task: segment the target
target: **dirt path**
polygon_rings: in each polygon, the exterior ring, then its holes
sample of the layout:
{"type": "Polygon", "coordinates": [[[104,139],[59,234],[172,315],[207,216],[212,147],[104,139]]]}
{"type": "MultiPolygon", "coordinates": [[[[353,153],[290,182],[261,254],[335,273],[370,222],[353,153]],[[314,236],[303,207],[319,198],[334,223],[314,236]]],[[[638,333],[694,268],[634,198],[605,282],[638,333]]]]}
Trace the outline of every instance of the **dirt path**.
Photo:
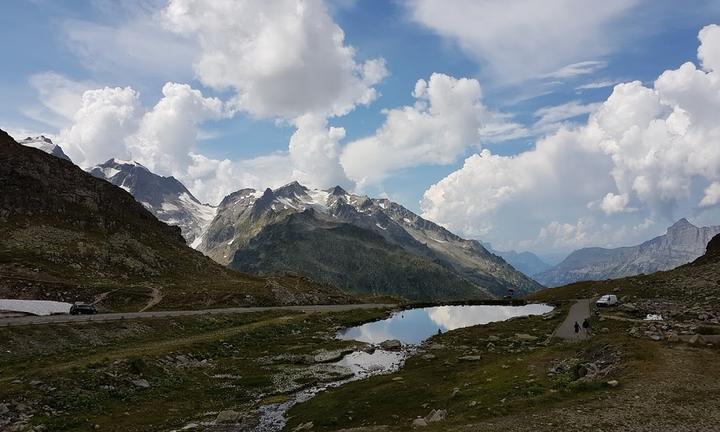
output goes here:
{"type": "Polygon", "coordinates": [[[144,312],[149,309],[150,309],[156,305],[162,300],[163,296],[161,290],[158,288],[153,287],[152,289],[151,298],[148,302],[140,311],[140,312],[144,312]]]}
{"type": "Polygon", "coordinates": [[[556,329],[553,335],[556,337],[567,340],[581,340],[588,337],[587,330],[582,328],[583,321],[590,318],[590,303],[591,299],[582,299],[573,304],[568,313],[568,315],[561,325],[556,329]],[[579,324],[580,326],[579,332],[575,333],[575,323],[579,324]]]}
{"type": "Polygon", "coordinates": [[[288,310],[308,313],[317,312],[335,312],[359,309],[369,309],[393,307],[395,304],[347,304],[345,305],[318,305],[296,306],[256,307],[221,308],[215,309],[175,311],[157,311],[99,314],[95,315],[61,315],[20,317],[0,319],[0,327],[23,325],[51,324],[85,322],[99,322],[129,319],[156,318],[204,315],[248,313],[278,310],[288,310]]]}

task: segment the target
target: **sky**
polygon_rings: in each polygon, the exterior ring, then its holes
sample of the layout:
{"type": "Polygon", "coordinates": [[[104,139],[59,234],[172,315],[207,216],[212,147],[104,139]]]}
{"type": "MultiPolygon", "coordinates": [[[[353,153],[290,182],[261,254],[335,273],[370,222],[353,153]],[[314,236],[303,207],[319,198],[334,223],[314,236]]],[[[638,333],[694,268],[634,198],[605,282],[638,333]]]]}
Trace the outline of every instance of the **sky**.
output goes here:
{"type": "Polygon", "coordinates": [[[108,0],[8,0],[0,17],[0,44],[5,60],[0,71],[0,127],[15,137],[44,134],[51,137],[79,166],[87,168],[111,158],[136,160],[158,174],[176,176],[202,201],[215,204],[235,189],[276,187],[297,180],[309,187],[342,186],[357,193],[387,197],[465,237],[490,242],[496,250],[527,250],[548,256],[587,246],[613,247],[636,244],[660,234],[681,216],[699,225],[720,224],[720,1],[696,0],[690,3],[671,0],[424,0],[142,0],[119,2],[108,0]]]}

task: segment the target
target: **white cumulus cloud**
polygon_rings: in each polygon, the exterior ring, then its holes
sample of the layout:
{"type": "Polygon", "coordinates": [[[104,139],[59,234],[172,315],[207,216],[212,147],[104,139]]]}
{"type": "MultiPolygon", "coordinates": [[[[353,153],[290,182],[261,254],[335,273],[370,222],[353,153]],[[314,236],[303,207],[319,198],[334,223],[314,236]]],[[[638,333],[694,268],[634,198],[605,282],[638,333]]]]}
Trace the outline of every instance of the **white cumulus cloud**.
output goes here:
{"type": "Polygon", "coordinates": [[[310,113],[329,116],[346,114],[358,104],[368,104],[376,98],[378,92],[373,88],[387,73],[382,59],[372,59],[362,63],[356,61],[354,48],[345,44],[343,31],[330,17],[324,4],[319,0],[281,0],[275,1],[253,0],[241,1],[171,0],[163,13],[166,26],[179,33],[196,37],[201,47],[199,55],[194,64],[195,73],[203,83],[216,89],[233,89],[236,93],[235,101],[240,109],[260,117],[280,117],[290,119],[310,113]]]}
{"type": "MultiPolygon", "coordinates": [[[[581,243],[589,243],[591,238],[578,228],[578,221],[589,221],[599,217],[598,211],[608,214],[628,213],[608,228],[611,232],[632,231],[624,225],[643,226],[643,220],[664,220],[669,223],[676,217],[689,215],[715,204],[720,176],[720,123],[716,120],[720,107],[720,72],[713,61],[720,50],[720,26],[707,26],[699,33],[702,70],[691,63],[663,72],[651,88],[635,82],[616,85],[611,96],[592,113],[584,126],[563,128],[539,141],[533,149],[514,156],[495,156],[486,152],[469,157],[462,168],[436,183],[426,191],[422,203],[425,216],[466,233],[486,232],[493,243],[498,232],[507,233],[518,243],[534,237],[536,242],[547,246],[570,245],[569,236],[574,236],[581,243]],[[546,226],[548,220],[558,222],[551,227],[546,226]]],[[[599,231],[604,230],[603,224],[592,225],[599,231]]]]}
{"type": "Polygon", "coordinates": [[[412,94],[416,100],[414,105],[386,110],[386,120],[374,135],[351,142],[345,148],[341,157],[341,163],[350,178],[361,184],[378,182],[391,172],[399,169],[426,164],[448,164],[454,162],[469,146],[479,146],[483,140],[492,141],[511,136],[524,136],[527,132],[520,126],[508,121],[502,116],[487,109],[481,102],[482,92],[479,82],[475,79],[457,78],[435,72],[428,80],[419,79],[412,94]]]}

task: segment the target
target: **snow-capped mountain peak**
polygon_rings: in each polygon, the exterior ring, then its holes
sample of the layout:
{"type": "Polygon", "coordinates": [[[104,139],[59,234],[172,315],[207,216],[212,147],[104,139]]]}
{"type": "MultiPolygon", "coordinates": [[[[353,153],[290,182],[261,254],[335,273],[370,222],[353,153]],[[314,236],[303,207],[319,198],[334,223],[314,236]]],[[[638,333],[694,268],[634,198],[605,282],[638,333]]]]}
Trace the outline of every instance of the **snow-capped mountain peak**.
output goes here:
{"type": "Polygon", "coordinates": [[[208,204],[200,203],[184,185],[172,176],[164,177],[153,173],[139,162],[111,159],[92,168],[88,171],[96,177],[104,179],[122,188],[131,194],[160,220],[170,225],[176,225],[180,227],[187,242],[194,247],[199,245],[203,231],[215,216],[217,208],[208,204]]]}
{"type": "Polygon", "coordinates": [[[41,150],[56,157],[70,161],[71,160],[64,152],[60,146],[53,143],[51,139],[43,135],[41,135],[34,137],[28,137],[18,142],[23,145],[36,148],[41,150]]]}

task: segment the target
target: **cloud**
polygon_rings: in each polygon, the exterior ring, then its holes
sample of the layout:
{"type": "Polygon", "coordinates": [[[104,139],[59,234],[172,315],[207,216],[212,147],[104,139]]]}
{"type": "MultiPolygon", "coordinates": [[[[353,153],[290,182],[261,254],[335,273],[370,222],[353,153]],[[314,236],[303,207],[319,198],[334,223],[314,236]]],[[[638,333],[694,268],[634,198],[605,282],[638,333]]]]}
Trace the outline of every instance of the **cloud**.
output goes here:
{"type": "MultiPolygon", "coordinates": [[[[640,0],[612,0],[600,2],[589,0],[548,0],[540,2],[531,0],[499,1],[454,0],[450,2],[441,0],[411,0],[407,6],[412,19],[441,35],[456,42],[466,53],[480,64],[488,67],[498,82],[516,82],[552,73],[567,65],[594,59],[609,53],[622,41],[626,33],[618,24],[619,20],[638,4],[640,0]]],[[[585,68],[579,67],[565,69],[565,74],[587,70],[588,63],[585,68]]]]}
{"type": "Polygon", "coordinates": [[[583,115],[588,114],[596,110],[601,105],[597,103],[584,104],[576,100],[559,105],[541,108],[535,111],[534,117],[538,118],[535,124],[535,128],[542,128],[562,121],[567,120],[583,115]]]}
{"type": "Polygon", "coordinates": [[[312,187],[327,187],[331,185],[341,185],[348,186],[350,183],[339,161],[340,153],[339,141],[345,137],[345,128],[328,127],[327,122],[324,118],[309,114],[294,120],[297,129],[290,139],[289,148],[289,154],[293,167],[292,177],[303,184],[312,187]]]}
{"type": "Polygon", "coordinates": [[[345,115],[358,104],[366,105],[377,97],[377,91],[373,88],[387,73],[382,59],[372,59],[360,64],[355,59],[355,50],[344,42],[344,32],[335,24],[320,0],[285,0],[270,2],[262,0],[252,0],[240,2],[193,0],[171,0],[162,15],[166,27],[178,33],[196,38],[201,48],[194,65],[195,72],[202,83],[218,90],[233,89],[236,93],[235,102],[239,108],[259,117],[277,117],[292,119],[307,114],[326,116],[345,115]]]}
{"type": "Polygon", "coordinates": [[[412,94],[415,99],[415,105],[391,109],[385,112],[386,118],[382,126],[371,136],[351,142],[345,148],[340,159],[343,167],[350,178],[361,184],[376,183],[392,172],[404,168],[426,164],[448,164],[454,162],[469,146],[479,146],[483,140],[493,141],[512,136],[521,136],[527,133],[520,125],[509,122],[501,115],[488,110],[481,102],[482,92],[479,82],[474,79],[458,78],[436,73],[427,80],[419,79],[412,94]]]}
{"type": "Polygon", "coordinates": [[[591,82],[575,87],[575,90],[580,91],[597,89],[611,87],[621,82],[622,81],[616,80],[602,80],[600,81],[595,81],[591,82]]]}
{"type": "Polygon", "coordinates": [[[635,210],[627,207],[630,199],[628,194],[614,194],[610,192],[602,199],[600,206],[603,211],[608,215],[625,212],[631,211],[635,210]]]}
{"type": "Polygon", "coordinates": [[[591,74],[607,66],[607,62],[594,60],[595,61],[584,61],[570,64],[550,73],[544,75],[545,78],[552,78],[563,79],[577,77],[577,76],[591,74]]]}
{"type": "MultiPolygon", "coordinates": [[[[707,26],[699,34],[700,44],[699,55],[704,71],[690,62],[660,75],[651,89],[637,81],[617,85],[608,99],[593,111],[584,126],[566,126],[540,140],[533,149],[514,156],[496,156],[486,151],[469,157],[461,168],[433,185],[425,192],[421,206],[426,217],[469,235],[485,234],[495,244],[499,232],[516,243],[532,239],[534,247],[570,245],[570,241],[561,239],[575,236],[577,245],[599,240],[581,233],[588,229],[642,236],[641,230],[630,230],[629,226],[641,226],[645,219],[671,221],[676,217],[689,215],[715,204],[720,176],[720,124],[716,121],[720,108],[720,75],[713,61],[715,53],[720,52],[720,26],[707,26]],[[589,225],[603,215],[615,215],[625,213],[623,217],[589,225]],[[546,226],[548,220],[558,222],[551,227],[546,226]]],[[[604,236],[600,241],[628,241],[628,237],[604,236]]]]}
{"type": "Polygon", "coordinates": [[[81,107],[73,116],[74,125],[61,131],[58,138],[59,143],[71,159],[82,166],[88,166],[102,162],[108,159],[108,155],[112,155],[122,158],[128,158],[130,154],[125,144],[125,138],[136,129],[143,112],[138,93],[129,87],[122,88],[118,87],[114,88],[106,87],[105,88],[85,91],[81,98],[81,107]]]}
{"type": "Polygon", "coordinates": [[[704,195],[702,199],[699,204],[700,207],[707,207],[717,205],[720,201],[720,182],[713,182],[704,190],[704,195]]]}
{"type": "Polygon", "coordinates": [[[48,71],[30,75],[29,80],[30,86],[38,93],[39,103],[33,103],[22,108],[22,113],[29,118],[59,129],[70,124],[74,115],[82,106],[82,94],[87,90],[98,86],[91,82],[83,82],[72,80],[58,73],[48,71]]]}
{"type": "Polygon", "coordinates": [[[162,173],[179,173],[189,165],[192,161],[190,153],[194,148],[198,137],[198,125],[206,120],[219,119],[225,116],[222,103],[219,99],[203,97],[202,93],[186,84],[166,83],[162,89],[163,96],[151,111],[147,112],[140,121],[138,130],[128,138],[127,142],[133,157],[141,162],[152,170],[162,173]]]}
{"type": "Polygon", "coordinates": [[[149,12],[144,7],[130,12],[130,17],[117,24],[104,24],[73,19],[64,21],[61,28],[65,36],[65,42],[73,53],[79,58],[86,67],[105,76],[121,78],[126,82],[134,77],[141,78],[152,77],[164,80],[186,80],[192,77],[191,63],[199,47],[192,41],[165,30],[156,13],[149,12]]]}

